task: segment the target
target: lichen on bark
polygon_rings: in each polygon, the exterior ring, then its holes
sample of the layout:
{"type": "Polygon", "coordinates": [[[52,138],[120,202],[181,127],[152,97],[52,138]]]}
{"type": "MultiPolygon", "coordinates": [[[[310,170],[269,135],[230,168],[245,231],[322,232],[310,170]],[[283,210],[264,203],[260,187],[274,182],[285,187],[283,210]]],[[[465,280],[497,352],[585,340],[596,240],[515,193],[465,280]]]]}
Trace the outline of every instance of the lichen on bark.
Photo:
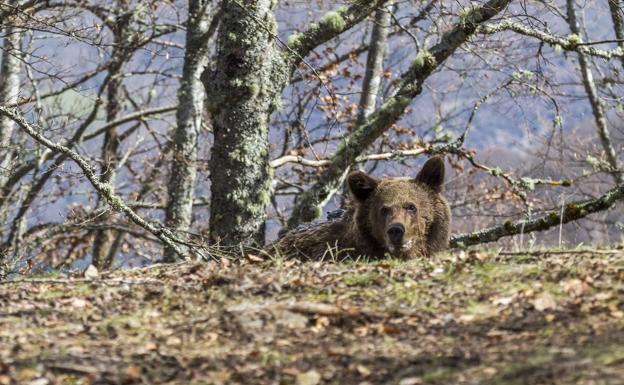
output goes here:
{"type": "Polygon", "coordinates": [[[208,95],[208,108],[213,113],[214,141],[210,163],[211,183],[211,199],[210,230],[212,242],[225,246],[262,244],[264,240],[264,223],[266,219],[266,208],[270,200],[272,172],[269,163],[268,121],[285,80],[286,70],[281,52],[276,46],[269,26],[275,23],[272,11],[274,4],[269,0],[248,1],[244,9],[235,1],[224,1],[222,7],[221,27],[218,37],[218,51],[215,69],[210,76],[204,76],[204,82],[208,95]]]}

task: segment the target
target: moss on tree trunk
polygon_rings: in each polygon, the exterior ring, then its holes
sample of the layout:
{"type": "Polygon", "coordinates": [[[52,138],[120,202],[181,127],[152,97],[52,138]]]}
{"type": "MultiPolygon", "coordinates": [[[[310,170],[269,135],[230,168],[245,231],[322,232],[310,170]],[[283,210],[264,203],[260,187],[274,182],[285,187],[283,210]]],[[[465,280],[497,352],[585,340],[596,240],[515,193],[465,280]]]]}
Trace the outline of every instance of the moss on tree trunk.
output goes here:
{"type": "Polygon", "coordinates": [[[204,75],[209,109],[213,117],[214,141],[210,163],[211,183],[211,200],[210,229],[212,241],[223,246],[263,244],[264,237],[265,210],[271,195],[271,170],[269,163],[268,121],[276,99],[280,93],[286,71],[280,50],[275,46],[273,35],[277,27],[271,10],[275,2],[268,0],[246,1],[244,6],[236,1],[224,1],[222,10],[221,25],[218,37],[218,52],[215,70],[204,75]]]}

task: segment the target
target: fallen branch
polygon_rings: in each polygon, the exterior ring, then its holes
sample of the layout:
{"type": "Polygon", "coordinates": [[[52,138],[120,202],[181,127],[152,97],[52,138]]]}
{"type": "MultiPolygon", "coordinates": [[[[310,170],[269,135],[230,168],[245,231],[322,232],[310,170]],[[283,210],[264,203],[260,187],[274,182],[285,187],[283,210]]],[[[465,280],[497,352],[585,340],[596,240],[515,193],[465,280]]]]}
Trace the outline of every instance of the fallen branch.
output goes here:
{"type": "Polygon", "coordinates": [[[332,316],[340,316],[344,315],[355,316],[362,314],[361,308],[345,308],[330,304],[309,302],[296,302],[282,307],[289,311],[309,315],[332,316]]]}
{"type": "Polygon", "coordinates": [[[537,231],[543,231],[556,226],[583,218],[591,214],[606,210],[610,208],[617,202],[624,198],[624,184],[616,187],[610,190],[603,195],[595,199],[583,202],[573,202],[566,204],[562,210],[556,210],[548,211],[543,215],[535,219],[516,221],[518,222],[507,221],[499,225],[474,232],[452,236],[449,243],[452,248],[465,247],[478,244],[493,242],[503,237],[515,235],[522,233],[529,233],[537,231]]]}

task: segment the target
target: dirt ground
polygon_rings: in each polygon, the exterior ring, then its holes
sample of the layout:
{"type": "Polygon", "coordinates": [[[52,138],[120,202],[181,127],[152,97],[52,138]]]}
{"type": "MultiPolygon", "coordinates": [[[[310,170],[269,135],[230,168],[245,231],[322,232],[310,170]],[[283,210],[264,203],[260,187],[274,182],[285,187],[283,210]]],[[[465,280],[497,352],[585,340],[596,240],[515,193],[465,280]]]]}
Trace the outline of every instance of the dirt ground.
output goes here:
{"type": "Polygon", "coordinates": [[[580,251],[521,253],[455,252],[432,260],[331,263],[305,263],[252,257],[241,262],[215,263],[183,263],[99,275],[95,278],[47,275],[0,283],[0,384],[297,384],[301,385],[338,384],[624,384],[624,250],[580,251]]]}

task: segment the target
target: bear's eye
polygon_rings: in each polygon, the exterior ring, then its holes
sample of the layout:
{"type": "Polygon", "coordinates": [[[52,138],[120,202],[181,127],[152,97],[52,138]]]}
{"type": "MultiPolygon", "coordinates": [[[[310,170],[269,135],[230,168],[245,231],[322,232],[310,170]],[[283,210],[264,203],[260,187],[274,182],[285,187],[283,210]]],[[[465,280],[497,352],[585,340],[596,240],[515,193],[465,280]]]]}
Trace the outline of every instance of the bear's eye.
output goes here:
{"type": "Polygon", "coordinates": [[[386,206],[383,206],[380,211],[382,216],[386,216],[390,214],[390,208],[386,206]]]}
{"type": "Polygon", "coordinates": [[[410,213],[415,213],[417,210],[416,206],[414,204],[410,203],[405,206],[405,209],[410,213]]]}

